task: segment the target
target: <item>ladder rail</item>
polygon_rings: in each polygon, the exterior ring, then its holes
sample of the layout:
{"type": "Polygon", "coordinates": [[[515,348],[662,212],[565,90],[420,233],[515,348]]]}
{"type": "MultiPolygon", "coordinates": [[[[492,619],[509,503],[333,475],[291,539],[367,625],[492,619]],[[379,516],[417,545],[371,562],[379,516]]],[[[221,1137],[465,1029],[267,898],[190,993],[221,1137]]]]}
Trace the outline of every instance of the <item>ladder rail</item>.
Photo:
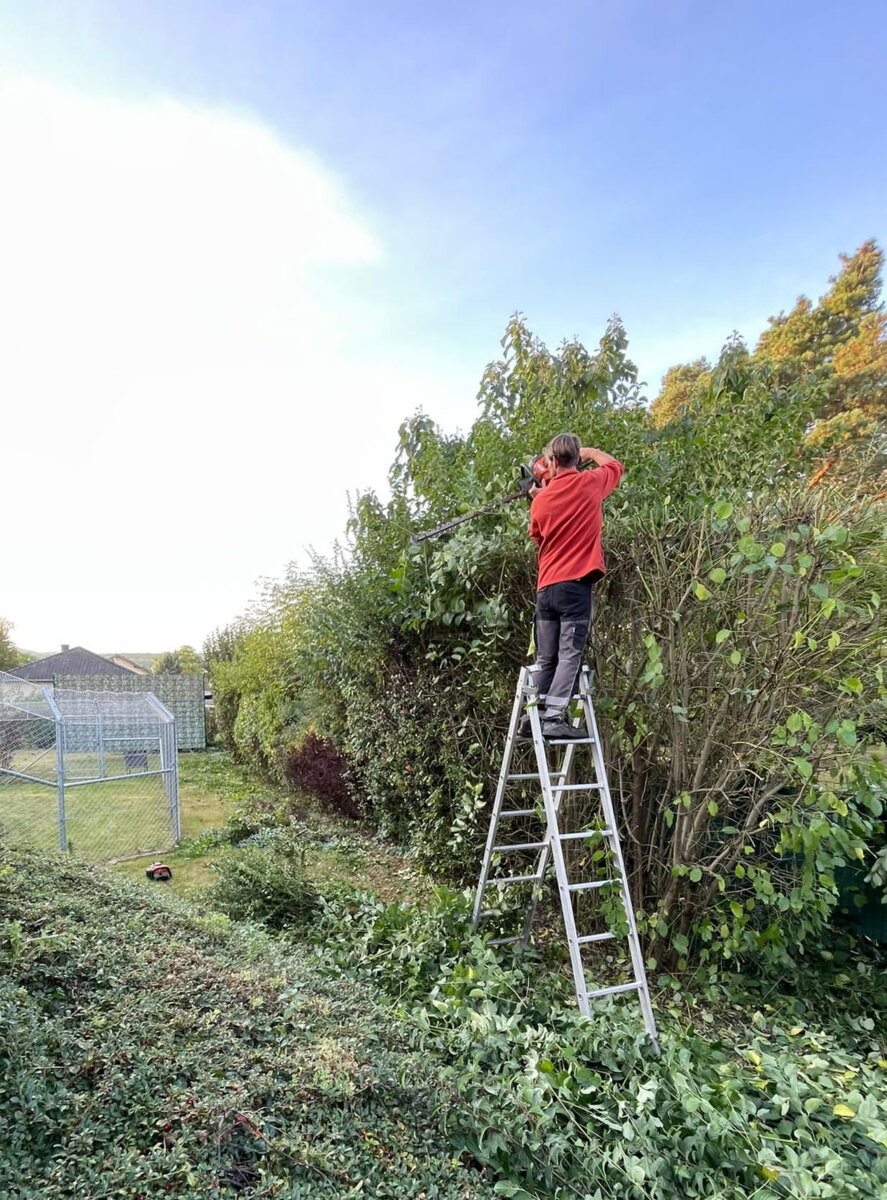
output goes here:
{"type": "MultiPolygon", "coordinates": [[[[537,872],[541,884],[534,889],[526,910],[521,938],[524,943],[529,941],[542,893],[541,883],[548,869],[551,859],[551,834],[550,823],[546,818],[546,832],[542,849],[537,862],[537,872]]],[[[563,784],[570,780],[576,748],[574,744],[568,744],[565,749],[559,770],[553,775],[563,784]]],[[[560,813],[563,791],[556,794],[555,813],[560,813]]],[[[529,674],[534,695],[538,698],[538,692],[531,668],[529,674]]],[[[534,735],[534,745],[543,744],[540,727],[538,740],[534,735]]],[[[549,772],[546,752],[546,771],[550,778],[553,774],[549,772]]]]}
{"type": "Polygon", "coordinates": [[[542,734],[537,707],[531,710],[531,725],[534,736],[534,747],[538,763],[548,827],[548,853],[553,861],[564,921],[567,934],[568,948],[580,1012],[585,1016],[589,1015],[588,991],[570,894],[565,862],[557,821],[559,808],[552,788],[548,765],[548,753],[542,734]]]}
{"type": "Polygon", "coordinates": [[[483,905],[484,896],[488,882],[494,847],[511,764],[517,728],[523,706],[523,700],[526,683],[527,667],[520,670],[514,698],[511,719],[505,745],[494,802],[483,863],[472,914],[472,932],[477,930],[483,905]]]}
{"type": "Polygon", "coordinates": [[[628,941],[645,1027],[654,1044],[658,1046],[656,1025],[651,1003],[644,959],[637,928],[633,905],[620,840],[616,832],[618,828],[594,710],[587,678],[583,677],[580,683],[580,692],[588,728],[593,738],[592,753],[596,775],[601,784],[600,797],[605,820],[608,827],[614,831],[614,835],[610,840],[612,852],[616,862],[623,907],[628,925],[628,941]]]}
{"type": "Polygon", "coordinates": [[[533,883],[520,934],[496,937],[489,943],[492,947],[529,942],[547,871],[553,864],[579,1011],[589,1017],[591,999],[637,991],[647,1034],[658,1052],[657,1034],[646,972],[592,698],[588,665],[583,665],[578,673],[575,699],[580,703],[581,714],[572,720],[577,730],[584,720],[586,739],[549,742],[543,739],[538,690],[531,666],[520,669],[491,816],[485,851],[472,914],[472,931],[476,931],[481,919],[492,915],[496,908],[483,905],[487,890],[513,883],[533,883]],[[616,939],[615,931],[579,936],[572,897],[577,893],[617,883],[626,920],[628,949],[633,972],[632,982],[590,990],[582,956],[583,947],[616,939]],[[524,807],[505,809],[505,797],[510,781],[528,782],[537,778],[544,810],[544,834],[535,840],[510,843],[497,841],[501,818],[507,816],[542,818],[538,810],[524,807]],[[570,883],[563,842],[597,836],[610,849],[612,878],[570,883]],[[560,824],[564,812],[563,797],[572,794],[596,795],[604,828],[562,834],[560,824]],[[518,726],[525,707],[528,716],[538,772],[511,772],[518,726]],[[494,856],[512,851],[523,852],[537,850],[533,872],[497,878],[491,875],[494,856]],[[590,744],[594,783],[571,783],[578,747],[590,744]]]}

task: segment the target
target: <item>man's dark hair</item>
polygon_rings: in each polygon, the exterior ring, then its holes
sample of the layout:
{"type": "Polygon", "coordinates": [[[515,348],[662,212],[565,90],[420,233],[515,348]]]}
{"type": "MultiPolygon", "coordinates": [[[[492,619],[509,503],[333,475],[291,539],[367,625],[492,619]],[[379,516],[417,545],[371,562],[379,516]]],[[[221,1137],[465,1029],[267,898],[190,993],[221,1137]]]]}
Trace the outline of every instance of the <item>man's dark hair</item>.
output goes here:
{"type": "Polygon", "coordinates": [[[580,454],[580,441],[576,435],[568,433],[558,435],[549,443],[548,454],[556,460],[559,467],[565,468],[578,466],[580,454]]]}

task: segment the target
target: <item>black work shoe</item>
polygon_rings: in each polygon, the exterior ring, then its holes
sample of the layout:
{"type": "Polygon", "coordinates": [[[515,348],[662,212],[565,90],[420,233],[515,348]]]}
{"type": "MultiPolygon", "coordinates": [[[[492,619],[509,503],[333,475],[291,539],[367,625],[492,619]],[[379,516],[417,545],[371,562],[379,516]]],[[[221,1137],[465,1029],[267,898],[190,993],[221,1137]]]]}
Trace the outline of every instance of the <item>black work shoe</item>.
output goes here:
{"type": "Polygon", "coordinates": [[[542,725],[542,736],[548,740],[587,740],[587,733],[584,729],[573,727],[562,718],[544,721],[542,725]]]}
{"type": "Polygon", "coordinates": [[[517,740],[532,740],[533,735],[530,718],[528,714],[524,714],[521,718],[516,733],[517,740]]]}

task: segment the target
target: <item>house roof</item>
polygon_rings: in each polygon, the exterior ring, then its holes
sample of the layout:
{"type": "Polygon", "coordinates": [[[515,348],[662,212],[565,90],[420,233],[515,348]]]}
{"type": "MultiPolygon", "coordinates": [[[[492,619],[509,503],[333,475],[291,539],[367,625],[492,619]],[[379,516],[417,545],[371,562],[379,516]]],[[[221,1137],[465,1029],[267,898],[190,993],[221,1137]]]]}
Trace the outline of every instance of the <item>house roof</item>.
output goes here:
{"type": "Polygon", "coordinates": [[[128,657],[121,654],[111,654],[106,656],[108,660],[118,665],[135,674],[144,675],[150,674],[148,668],[128,657]]]}
{"type": "Polygon", "coordinates": [[[8,673],[21,678],[45,681],[51,681],[55,675],[124,675],[136,673],[82,647],[72,648],[16,668],[8,673]]]}

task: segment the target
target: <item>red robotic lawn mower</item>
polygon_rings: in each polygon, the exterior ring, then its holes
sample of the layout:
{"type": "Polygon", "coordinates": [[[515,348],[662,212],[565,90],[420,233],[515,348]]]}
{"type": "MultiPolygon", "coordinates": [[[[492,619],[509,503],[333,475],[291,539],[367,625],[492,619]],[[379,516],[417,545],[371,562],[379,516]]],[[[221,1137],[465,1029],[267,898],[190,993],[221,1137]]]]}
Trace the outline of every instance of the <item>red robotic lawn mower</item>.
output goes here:
{"type": "Polygon", "coordinates": [[[170,881],[172,878],[172,872],[169,866],[161,862],[154,862],[146,870],[146,875],[149,880],[156,881],[170,881]]]}

